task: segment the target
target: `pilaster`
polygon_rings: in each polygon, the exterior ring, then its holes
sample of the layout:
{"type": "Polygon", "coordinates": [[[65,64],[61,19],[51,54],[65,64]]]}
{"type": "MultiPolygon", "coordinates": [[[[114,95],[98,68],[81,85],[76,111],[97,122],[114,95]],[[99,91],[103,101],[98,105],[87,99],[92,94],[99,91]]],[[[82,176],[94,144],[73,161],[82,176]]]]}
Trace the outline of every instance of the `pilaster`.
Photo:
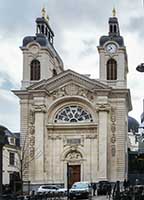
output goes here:
{"type": "Polygon", "coordinates": [[[101,180],[107,180],[108,178],[108,172],[107,174],[108,166],[108,157],[107,153],[108,147],[108,113],[110,109],[110,106],[107,104],[98,104],[97,106],[98,118],[99,122],[98,133],[98,179],[101,180]]]}
{"type": "Polygon", "coordinates": [[[43,178],[44,172],[44,147],[45,129],[45,120],[46,106],[43,104],[39,105],[34,105],[35,119],[35,158],[34,156],[35,162],[35,180],[36,182],[40,182],[43,181],[44,177],[43,178]]]}

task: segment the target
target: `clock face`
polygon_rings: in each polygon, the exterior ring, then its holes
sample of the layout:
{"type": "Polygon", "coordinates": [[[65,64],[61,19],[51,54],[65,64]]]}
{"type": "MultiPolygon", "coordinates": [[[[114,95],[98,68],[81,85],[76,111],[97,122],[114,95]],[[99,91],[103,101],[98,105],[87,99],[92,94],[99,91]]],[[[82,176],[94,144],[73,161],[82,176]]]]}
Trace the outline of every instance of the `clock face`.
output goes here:
{"type": "Polygon", "coordinates": [[[117,49],[116,45],[112,43],[110,45],[109,43],[106,47],[106,51],[109,53],[116,53],[117,49]]]}

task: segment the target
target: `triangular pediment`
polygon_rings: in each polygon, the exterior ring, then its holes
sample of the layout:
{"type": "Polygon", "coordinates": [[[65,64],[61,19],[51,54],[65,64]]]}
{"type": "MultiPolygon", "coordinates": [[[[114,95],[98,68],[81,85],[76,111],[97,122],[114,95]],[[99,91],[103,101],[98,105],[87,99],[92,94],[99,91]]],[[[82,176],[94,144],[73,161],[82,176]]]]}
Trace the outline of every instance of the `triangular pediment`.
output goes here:
{"type": "Polygon", "coordinates": [[[30,90],[42,90],[46,89],[50,93],[58,89],[58,88],[62,88],[68,86],[66,87],[71,87],[71,88],[73,91],[75,87],[80,87],[86,89],[90,91],[105,89],[109,89],[111,88],[97,80],[88,78],[84,75],[79,74],[71,70],[67,70],[59,74],[58,75],[46,80],[43,80],[28,87],[27,89],[30,90]]]}

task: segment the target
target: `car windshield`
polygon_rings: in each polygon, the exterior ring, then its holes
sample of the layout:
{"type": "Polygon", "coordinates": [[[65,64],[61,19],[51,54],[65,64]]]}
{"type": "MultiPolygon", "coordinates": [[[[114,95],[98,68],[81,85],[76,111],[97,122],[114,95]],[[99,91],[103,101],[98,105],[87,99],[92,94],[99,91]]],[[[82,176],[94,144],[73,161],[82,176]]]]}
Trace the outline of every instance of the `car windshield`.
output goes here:
{"type": "Polygon", "coordinates": [[[88,184],[86,183],[77,183],[72,185],[72,189],[77,189],[88,188],[88,184]]]}

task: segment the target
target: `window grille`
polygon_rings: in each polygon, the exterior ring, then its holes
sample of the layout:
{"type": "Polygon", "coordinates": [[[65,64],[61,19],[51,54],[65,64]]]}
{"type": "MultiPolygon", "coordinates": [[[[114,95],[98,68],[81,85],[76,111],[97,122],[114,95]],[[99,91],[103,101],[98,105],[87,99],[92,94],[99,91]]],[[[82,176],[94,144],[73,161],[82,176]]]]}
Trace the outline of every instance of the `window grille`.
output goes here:
{"type": "Polygon", "coordinates": [[[91,115],[88,111],[83,108],[79,106],[75,106],[76,105],[72,106],[67,106],[61,109],[58,114],[57,113],[54,121],[57,123],[58,122],[64,123],[65,122],[70,123],[85,122],[93,122],[92,116],[91,115]]]}

